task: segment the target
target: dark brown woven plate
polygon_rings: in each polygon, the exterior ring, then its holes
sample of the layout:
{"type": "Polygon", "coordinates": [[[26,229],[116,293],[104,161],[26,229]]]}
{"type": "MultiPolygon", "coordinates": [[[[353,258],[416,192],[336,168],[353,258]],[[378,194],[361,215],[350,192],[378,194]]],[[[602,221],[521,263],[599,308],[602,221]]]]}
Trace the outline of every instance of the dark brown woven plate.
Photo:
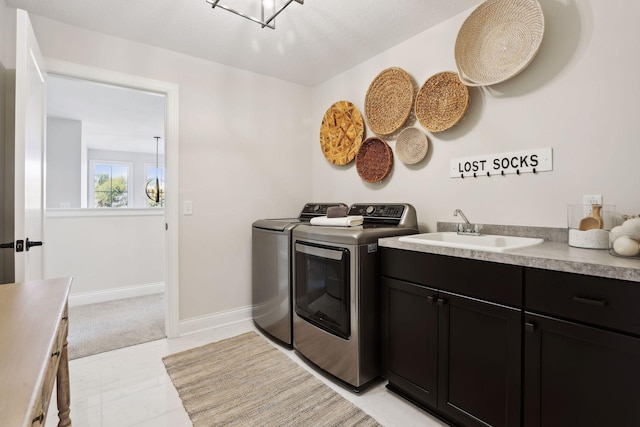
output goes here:
{"type": "Polygon", "coordinates": [[[362,144],[356,156],[356,168],[359,175],[364,181],[371,183],[379,182],[385,178],[391,170],[393,163],[393,154],[391,149],[386,142],[379,138],[372,137],[365,140],[362,144]]]}

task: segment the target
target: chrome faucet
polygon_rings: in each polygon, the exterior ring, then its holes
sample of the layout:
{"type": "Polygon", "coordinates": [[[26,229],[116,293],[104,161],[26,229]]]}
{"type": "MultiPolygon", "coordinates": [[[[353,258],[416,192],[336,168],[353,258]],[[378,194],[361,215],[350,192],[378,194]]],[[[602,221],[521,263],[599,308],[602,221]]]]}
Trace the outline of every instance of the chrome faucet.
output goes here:
{"type": "Polygon", "coordinates": [[[457,225],[457,232],[458,234],[481,235],[480,231],[481,227],[477,224],[473,225],[469,221],[461,209],[456,209],[453,214],[454,216],[458,216],[458,214],[464,219],[465,223],[463,224],[461,223],[457,225]]]}

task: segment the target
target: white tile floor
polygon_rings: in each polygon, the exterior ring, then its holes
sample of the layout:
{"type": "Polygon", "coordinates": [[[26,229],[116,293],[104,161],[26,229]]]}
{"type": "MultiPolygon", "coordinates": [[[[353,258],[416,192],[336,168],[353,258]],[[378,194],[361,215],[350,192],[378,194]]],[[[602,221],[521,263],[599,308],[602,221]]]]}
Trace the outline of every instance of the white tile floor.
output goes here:
{"type": "MultiPolygon", "coordinates": [[[[248,321],[229,326],[200,332],[173,339],[165,339],[70,361],[71,401],[71,419],[74,427],[119,427],[134,426],[157,427],[173,427],[192,426],[161,360],[164,356],[257,329],[248,321]]],[[[438,420],[387,390],[383,381],[358,394],[352,392],[336,384],[309,366],[292,351],[274,344],[278,348],[314,375],[387,427],[436,426],[447,426],[438,420]]],[[[57,412],[54,394],[49,410],[46,426],[55,426],[57,422],[57,412]]]]}

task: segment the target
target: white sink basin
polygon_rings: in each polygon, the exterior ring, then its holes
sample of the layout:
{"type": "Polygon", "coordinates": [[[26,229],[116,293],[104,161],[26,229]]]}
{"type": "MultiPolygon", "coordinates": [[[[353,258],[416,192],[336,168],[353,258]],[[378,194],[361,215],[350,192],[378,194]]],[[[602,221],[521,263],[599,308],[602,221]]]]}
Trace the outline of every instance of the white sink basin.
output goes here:
{"type": "Polygon", "coordinates": [[[538,238],[532,238],[508,236],[490,235],[483,234],[478,236],[474,235],[462,235],[455,232],[436,232],[434,233],[428,233],[403,236],[399,238],[400,241],[413,243],[456,248],[482,250],[496,252],[502,252],[510,250],[533,246],[541,243],[545,240],[538,238]]]}

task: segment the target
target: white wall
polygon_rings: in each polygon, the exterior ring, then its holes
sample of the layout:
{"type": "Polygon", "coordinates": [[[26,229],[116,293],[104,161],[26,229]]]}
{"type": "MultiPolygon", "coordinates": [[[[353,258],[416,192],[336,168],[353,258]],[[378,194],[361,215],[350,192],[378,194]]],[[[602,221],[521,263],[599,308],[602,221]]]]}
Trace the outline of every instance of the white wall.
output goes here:
{"type": "Polygon", "coordinates": [[[48,247],[45,269],[47,277],[74,277],[71,295],[80,295],[156,284],[164,282],[165,254],[164,216],[161,211],[153,212],[131,209],[106,212],[98,209],[47,210],[47,226],[45,232],[45,242],[48,247]]]}
{"type": "MultiPolygon", "coordinates": [[[[63,208],[65,209],[87,207],[87,201],[91,187],[88,183],[87,171],[91,172],[90,165],[91,161],[113,161],[130,163],[132,167],[129,183],[130,187],[129,202],[132,208],[147,208],[146,183],[146,167],[156,165],[156,155],[152,153],[143,153],[87,149],[83,143],[82,122],[77,120],[49,117],[47,121],[47,208],[52,209],[63,208]],[[82,165],[83,161],[87,163],[83,169],[82,165]],[[86,194],[81,194],[84,187],[86,194]]],[[[158,160],[160,165],[164,165],[164,155],[159,155],[158,160]]]]}
{"type": "MultiPolygon", "coordinates": [[[[545,36],[540,51],[529,67],[511,80],[489,88],[470,90],[470,107],[463,121],[448,131],[431,135],[428,158],[416,166],[406,166],[395,157],[392,174],[380,184],[367,184],[358,177],[354,162],[344,167],[333,166],[323,157],[318,142],[318,132],[324,112],[334,102],[345,99],[354,103],[364,115],[364,98],[369,85],[379,72],[391,66],[402,67],[415,79],[419,87],[431,76],[441,71],[456,70],[454,47],[458,31],[472,9],[383,53],[313,89],[312,114],[313,199],[342,199],[348,202],[395,201],[415,204],[422,231],[435,231],[436,221],[456,221],[452,214],[456,208],[462,208],[472,222],[482,223],[566,227],[567,204],[582,204],[582,194],[603,194],[605,204],[614,204],[623,213],[640,213],[640,166],[640,145],[636,126],[640,111],[638,100],[640,84],[637,74],[640,57],[635,54],[640,33],[636,18],[640,15],[640,3],[623,0],[599,1],[569,1],[541,0],[546,22],[545,36]],[[449,177],[450,159],[544,147],[553,147],[553,172],[472,179],[453,179],[449,177]]],[[[391,147],[395,148],[395,140],[388,140],[391,147]]],[[[366,137],[374,135],[368,128],[366,137]]]]}
{"type": "Polygon", "coordinates": [[[251,223],[258,218],[288,217],[297,215],[311,194],[311,144],[308,139],[311,127],[309,116],[311,93],[309,88],[225,66],[208,61],[88,31],[36,16],[30,16],[43,53],[47,57],[154,79],[180,85],[179,175],[180,201],[193,200],[193,215],[180,217],[179,265],[180,308],[179,319],[186,320],[251,305],[251,223]]]}
{"type": "Polygon", "coordinates": [[[453,51],[456,34],[469,11],[415,37],[326,82],[311,89],[183,55],[87,31],[36,16],[32,19],[44,56],[180,84],[180,201],[193,200],[194,215],[180,217],[180,320],[188,319],[250,305],[250,224],[254,219],[295,215],[306,200],[338,200],[346,202],[406,201],[416,205],[422,229],[434,229],[437,220],[451,221],[454,208],[462,208],[473,222],[565,227],[567,204],[580,203],[582,194],[603,194],[607,204],[616,204],[622,212],[640,211],[640,202],[636,184],[640,179],[640,150],[634,126],[640,82],[634,73],[640,60],[633,54],[640,30],[636,24],[640,4],[623,0],[570,2],[541,0],[546,19],[546,34],[540,51],[532,64],[516,78],[491,88],[471,89],[471,103],[465,119],[450,131],[430,136],[431,144],[427,161],[410,167],[396,161],[391,175],[381,184],[367,184],[359,179],[353,163],[343,168],[330,165],[319,150],[318,131],[323,114],[333,102],[346,98],[363,110],[367,86],[380,71],[391,66],[403,67],[421,85],[430,76],[443,70],[455,70],[453,51]],[[554,153],[554,171],[539,174],[462,180],[448,178],[449,161],[453,158],[552,146],[554,153]]]}
{"type": "Polygon", "coordinates": [[[47,122],[46,181],[46,198],[47,208],[81,208],[81,182],[82,122],[77,120],[48,117],[47,122]]]}

